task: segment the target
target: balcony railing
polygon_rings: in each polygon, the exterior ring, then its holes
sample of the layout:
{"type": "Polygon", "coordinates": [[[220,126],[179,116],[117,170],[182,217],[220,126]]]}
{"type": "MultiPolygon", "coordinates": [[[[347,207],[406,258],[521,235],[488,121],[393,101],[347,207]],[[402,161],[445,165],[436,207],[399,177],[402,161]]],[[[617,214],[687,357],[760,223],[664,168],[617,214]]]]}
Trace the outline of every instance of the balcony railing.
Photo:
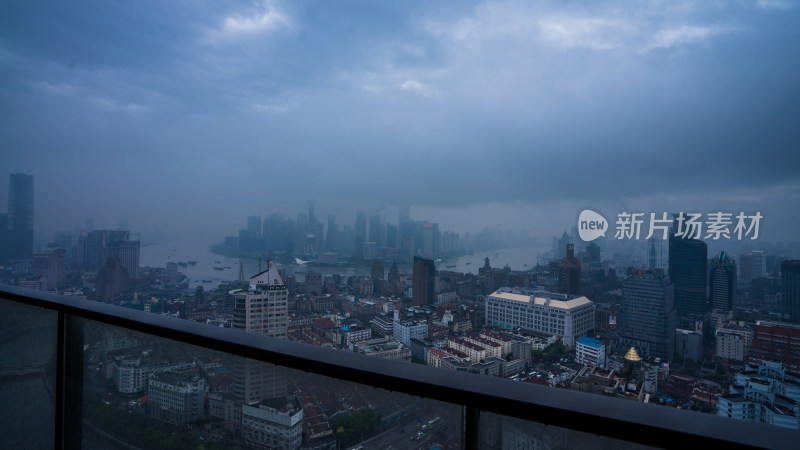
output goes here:
{"type": "MultiPolygon", "coordinates": [[[[468,449],[483,447],[503,437],[489,437],[502,431],[491,429],[506,421],[535,424],[578,434],[595,442],[594,447],[611,447],[614,442],[671,448],[687,446],[795,448],[800,439],[800,432],[773,426],[729,419],[717,416],[589,394],[387,360],[265,337],[91,301],[0,285],[0,304],[16,306],[29,305],[31,310],[52,318],[54,332],[47,334],[37,346],[54,346],[55,357],[54,382],[51,387],[53,402],[45,411],[52,411],[53,448],[81,448],[86,443],[82,437],[83,425],[85,354],[84,324],[90,321],[220,352],[236,357],[252,359],[297,371],[369,386],[426,400],[444,402],[459,408],[459,425],[450,429],[457,430],[459,444],[468,449]]],[[[0,354],[0,381],[44,370],[39,366],[29,364],[14,349],[6,346],[0,354]]],[[[32,326],[44,326],[33,322],[19,322],[0,330],[0,343],[32,326]]],[[[26,405],[14,404],[18,399],[2,398],[0,417],[10,416],[26,405]]],[[[0,448],[9,445],[0,433],[0,448]]]]}

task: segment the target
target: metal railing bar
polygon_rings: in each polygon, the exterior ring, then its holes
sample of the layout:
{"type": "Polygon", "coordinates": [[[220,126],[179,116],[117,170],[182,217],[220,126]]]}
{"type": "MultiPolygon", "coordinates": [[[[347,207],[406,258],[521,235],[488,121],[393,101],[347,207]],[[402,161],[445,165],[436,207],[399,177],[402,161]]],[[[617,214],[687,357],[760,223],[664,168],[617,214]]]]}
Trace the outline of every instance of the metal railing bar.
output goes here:
{"type": "Polygon", "coordinates": [[[466,406],[464,409],[464,414],[465,418],[464,423],[465,450],[476,450],[480,448],[480,410],[471,406],[466,406]]]}
{"type": "Polygon", "coordinates": [[[84,338],[83,331],[83,321],[71,315],[65,317],[63,339],[65,376],[64,381],[64,448],[69,449],[81,448],[82,440],[83,379],[84,368],[83,353],[84,338]]]}
{"type": "Polygon", "coordinates": [[[65,448],[64,437],[64,432],[65,426],[64,421],[65,375],[66,371],[65,362],[65,338],[64,340],[66,315],[63,311],[57,311],[57,334],[59,341],[56,346],[56,374],[55,383],[54,446],[54,450],[62,450],[65,448]]]}
{"type": "Polygon", "coordinates": [[[2,286],[0,296],[16,301],[55,310],[79,317],[232,354],[334,378],[460,405],[470,408],[647,445],[673,447],[683,445],[721,444],[745,447],[793,448],[800,434],[796,431],[754,423],[738,421],[706,414],[641,404],[637,402],[533,385],[365,356],[255,335],[91,301],[2,286]]]}

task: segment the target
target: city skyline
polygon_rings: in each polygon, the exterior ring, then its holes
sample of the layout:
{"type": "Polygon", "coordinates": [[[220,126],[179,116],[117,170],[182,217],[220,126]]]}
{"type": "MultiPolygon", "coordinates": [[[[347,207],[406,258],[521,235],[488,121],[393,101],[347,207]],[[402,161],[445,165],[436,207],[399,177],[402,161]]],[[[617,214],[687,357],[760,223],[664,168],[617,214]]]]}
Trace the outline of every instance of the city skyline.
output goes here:
{"type": "MultiPolygon", "coordinates": [[[[399,228],[412,244],[407,258],[414,254],[412,273],[400,273],[395,260],[387,278],[381,261],[397,254],[397,248],[376,248],[376,242],[363,242],[363,234],[380,241],[385,222],[358,209],[347,239],[356,244],[352,256],[324,273],[306,260],[279,267],[267,258],[267,269],[245,279],[239,247],[239,281],[227,281],[207,291],[202,284],[190,288],[188,276],[177,269],[205,265],[174,253],[165,257],[166,267],[139,266],[139,239],[128,231],[96,230],[86,233],[60,235],[52,254],[34,254],[32,262],[13,260],[6,267],[5,281],[30,289],[47,290],[162,315],[341,351],[530,383],[707,413],[797,429],[798,393],[770,385],[772,379],[793,383],[781,374],[796,367],[797,260],[761,249],[739,256],[745,289],[723,302],[714,301],[717,287],[736,288],[736,276],[720,281],[716,267],[722,262],[735,272],[735,264],[722,252],[709,262],[706,242],[688,237],[679,215],[669,235],[668,269],[643,267],[662,264],[649,250],[638,255],[610,253],[605,240],[592,241],[576,254],[576,233],[563,233],[548,261],[520,270],[492,267],[488,255],[477,274],[453,270],[464,266],[418,256],[437,256],[441,235],[437,224],[415,220],[408,209],[398,214],[399,228]],[[753,389],[766,394],[756,400],[771,412],[751,415],[753,389]],[[596,358],[584,365],[587,342],[595,347],[596,358]],[[365,251],[356,257],[360,243],[365,251]],[[355,272],[350,263],[363,267],[355,272]]],[[[184,353],[136,348],[138,339],[109,335],[103,344],[88,335],[84,352],[89,348],[89,392],[106,390],[97,381],[114,382],[105,402],[90,413],[120,414],[124,419],[167,422],[176,432],[191,420],[210,420],[202,439],[254,446],[285,439],[289,449],[317,439],[335,443],[353,440],[338,423],[340,414],[321,415],[315,405],[321,385],[300,385],[280,364],[274,368],[252,360],[185,358],[184,353]],[[119,350],[108,354],[103,345],[119,350]]],[[[286,235],[294,242],[315,243],[322,229],[310,200],[308,214],[300,214],[286,235]]],[[[367,434],[372,438],[409,442],[426,437],[426,427],[419,432],[390,423],[367,434]]],[[[255,246],[266,244],[263,233],[282,222],[247,215],[238,237],[254,237],[255,246]]],[[[234,255],[216,259],[211,270],[224,272],[234,255]]],[[[393,417],[401,418],[406,407],[392,405],[393,417]]],[[[528,443],[538,438],[531,434],[519,437],[528,443]]],[[[642,249],[653,247],[651,240],[640,242],[642,249]]]]}
{"type": "MultiPolygon", "coordinates": [[[[593,241],[579,237],[578,228],[580,224],[577,213],[573,221],[562,222],[555,235],[535,234],[521,222],[512,224],[520,227],[496,228],[485,227],[474,232],[465,232],[459,228],[447,230],[434,221],[416,215],[417,208],[407,207],[386,208],[369,213],[371,220],[367,221],[365,209],[353,208],[345,214],[327,214],[326,220],[319,220],[322,214],[314,213],[316,238],[315,251],[330,250],[328,239],[364,233],[373,234],[373,222],[378,218],[382,233],[376,250],[387,244],[387,233],[391,233],[399,250],[403,247],[401,220],[418,225],[433,224],[434,229],[445,234],[450,233],[460,249],[494,249],[520,247],[529,247],[540,253],[548,249],[552,240],[554,254],[561,258],[565,248],[563,244],[572,243],[576,245],[576,251],[584,249],[593,241]],[[330,225],[335,227],[334,235],[330,234],[330,225]],[[358,225],[362,214],[364,223],[358,225]]],[[[67,236],[99,230],[128,230],[145,247],[169,242],[178,243],[199,239],[210,244],[224,243],[225,238],[246,229],[255,236],[262,232],[264,236],[275,234],[275,230],[267,228],[270,221],[291,222],[298,230],[306,227],[300,223],[309,223],[307,210],[299,210],[296,215],[275,211],[265,215],[251,215],[236,217],[230,228],[214,233],[210,230],[203,230],[198,236],[188,232],[165,233],[158,225],[144,235],[136,225],[142,223],[134,216],[103,220],[87,217],[77,223],[58,222],[49,224],[54,231],[35,231],[32,238],[34,251],[44,251],[67,236]],[[255,226],[259,232],[252,233],[255,226]],[[252,223],[257,218],[258,224],[252,223]]],[[[750,222],[756,216],[747,216],[744,225],[760,222],[760,226],[741,231],[739,236],[734,228],[737,224],[736,212],[727,213],[731,220],[722,236],[710,236],[711,214],[694,211],[698,216],[699,239],[708,246],[709,255],[723,251],[730,254],[743,255],[752,251],[770,250],[796,258],[800,256],[800,240],[791,237],[786,241],[773,239],[772,229],[763,230],[763,216],[756,221],[750,222]]],[[[625,211],[615,216],[608,215],[604,239],[595,242],[605,242],[604,249],[638,256],[658,241],[665,250],[668,240],[655,237],[649,240],[648,227],[651,220],[648,213],[640,213],[640,232],[631,237],[623,230],[629,226],[622,223],[625,211]]],[[[13,174],[9,176],[11,185],[20,176],[32,179],[33,174],[13,174]]],[[[350,248],[354,242],[336,242],[339,248],[350,248]]],[[[660,264],[665,262],[664,255],[658,257],[660,264]]],[[[693,241],[686,236],[677,241],[693,241]]],[[[41,221],[37,219],[34,223],[34,230],[41,221]]],[[[652,213],[656,218],[663,213],[652,213]]],[[[305,250],[304,244],[296,250],[305,250]]]]}

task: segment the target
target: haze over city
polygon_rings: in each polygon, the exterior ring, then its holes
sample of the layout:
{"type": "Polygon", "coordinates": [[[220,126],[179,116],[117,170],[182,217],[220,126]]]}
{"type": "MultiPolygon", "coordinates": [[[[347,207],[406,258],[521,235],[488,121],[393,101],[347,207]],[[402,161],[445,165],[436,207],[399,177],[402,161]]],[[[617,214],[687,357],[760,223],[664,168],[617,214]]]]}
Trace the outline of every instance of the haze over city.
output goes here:
{"type": "Polygon", "coordinates": [[[800,2],[796,0],[672,1],[489,0],[400,2],[251,0],[142,2],[11,0],[0,4],[0,394],[0,448],[110,448],[350,450],[663,447],[668,448],[797,448],[800,426],[800,2]]]}
{"type": "MultiPolygon", "coordinates": [[[[338,223],[351,223],[357,207],[395,219],[398,207],[411,204],[413,216],[461,233],[490,228],[528,230],[545,241],[574,225],[579,210],[588,206],[615,216],[619,211],[763,212],[762,239],[794,241],[798,223],[800,122],[797,3],[778,1],[697,4],[693,2],[557,2],[373,3],[218,2],[184,4],[91,2],[76,6],[35,1],[6,4],[0,17],[0,139],[3,149],[2,179],[17,171],[36,175],[35,212],[37,238],[81,226],[88,217],[99,227],[114,227],[123,217],[144,241],[188,236],[220,237],[242,227],[245,215],[303,212],[307,198],[316,198],[319,217],[336,214],[338,223]]],[[[8,185],[0,182],[0,209],[5,209],[8,185]]]]}

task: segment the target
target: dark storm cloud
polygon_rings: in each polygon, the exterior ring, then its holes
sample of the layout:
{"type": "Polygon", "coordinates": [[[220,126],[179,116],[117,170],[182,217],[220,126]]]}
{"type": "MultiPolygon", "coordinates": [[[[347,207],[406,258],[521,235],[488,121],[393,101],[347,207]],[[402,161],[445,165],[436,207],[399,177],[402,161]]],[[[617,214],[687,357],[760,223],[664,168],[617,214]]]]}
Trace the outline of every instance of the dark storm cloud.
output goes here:
{"type": "MultiPolygon", "coordinates": [[[[584,206],[671,208],[686,204],[712,205],[714,200],[757,207],[768,194],[777,212],[797,199],[800,135],[800,79],[798,10],[789,3],[771,1],[712,4],[685,2],[481,2],[458,5],[429,3],[165,2],[128,3],[98,1],[76,5],[46,2],[4,4],[0,20],[0,128],[6,172],[31,170],[36,176],[37,217],[55,229],[77,223],[85,217],[130,217],[133,224],[162,221],[216,231],[239,226],[244,214],[300,211],[311,195],[330,211],[408,204],[440,209],[461,218],[487,211],[541,209],[571,211],[584,206]],[[222,208],[226,211],[199,225],[195,218],[222,208]]],[[[502,222],[481,217],[472,226],[502,222]]],[[[563,227],[563,216],[552,227],[563,227]]]]}

